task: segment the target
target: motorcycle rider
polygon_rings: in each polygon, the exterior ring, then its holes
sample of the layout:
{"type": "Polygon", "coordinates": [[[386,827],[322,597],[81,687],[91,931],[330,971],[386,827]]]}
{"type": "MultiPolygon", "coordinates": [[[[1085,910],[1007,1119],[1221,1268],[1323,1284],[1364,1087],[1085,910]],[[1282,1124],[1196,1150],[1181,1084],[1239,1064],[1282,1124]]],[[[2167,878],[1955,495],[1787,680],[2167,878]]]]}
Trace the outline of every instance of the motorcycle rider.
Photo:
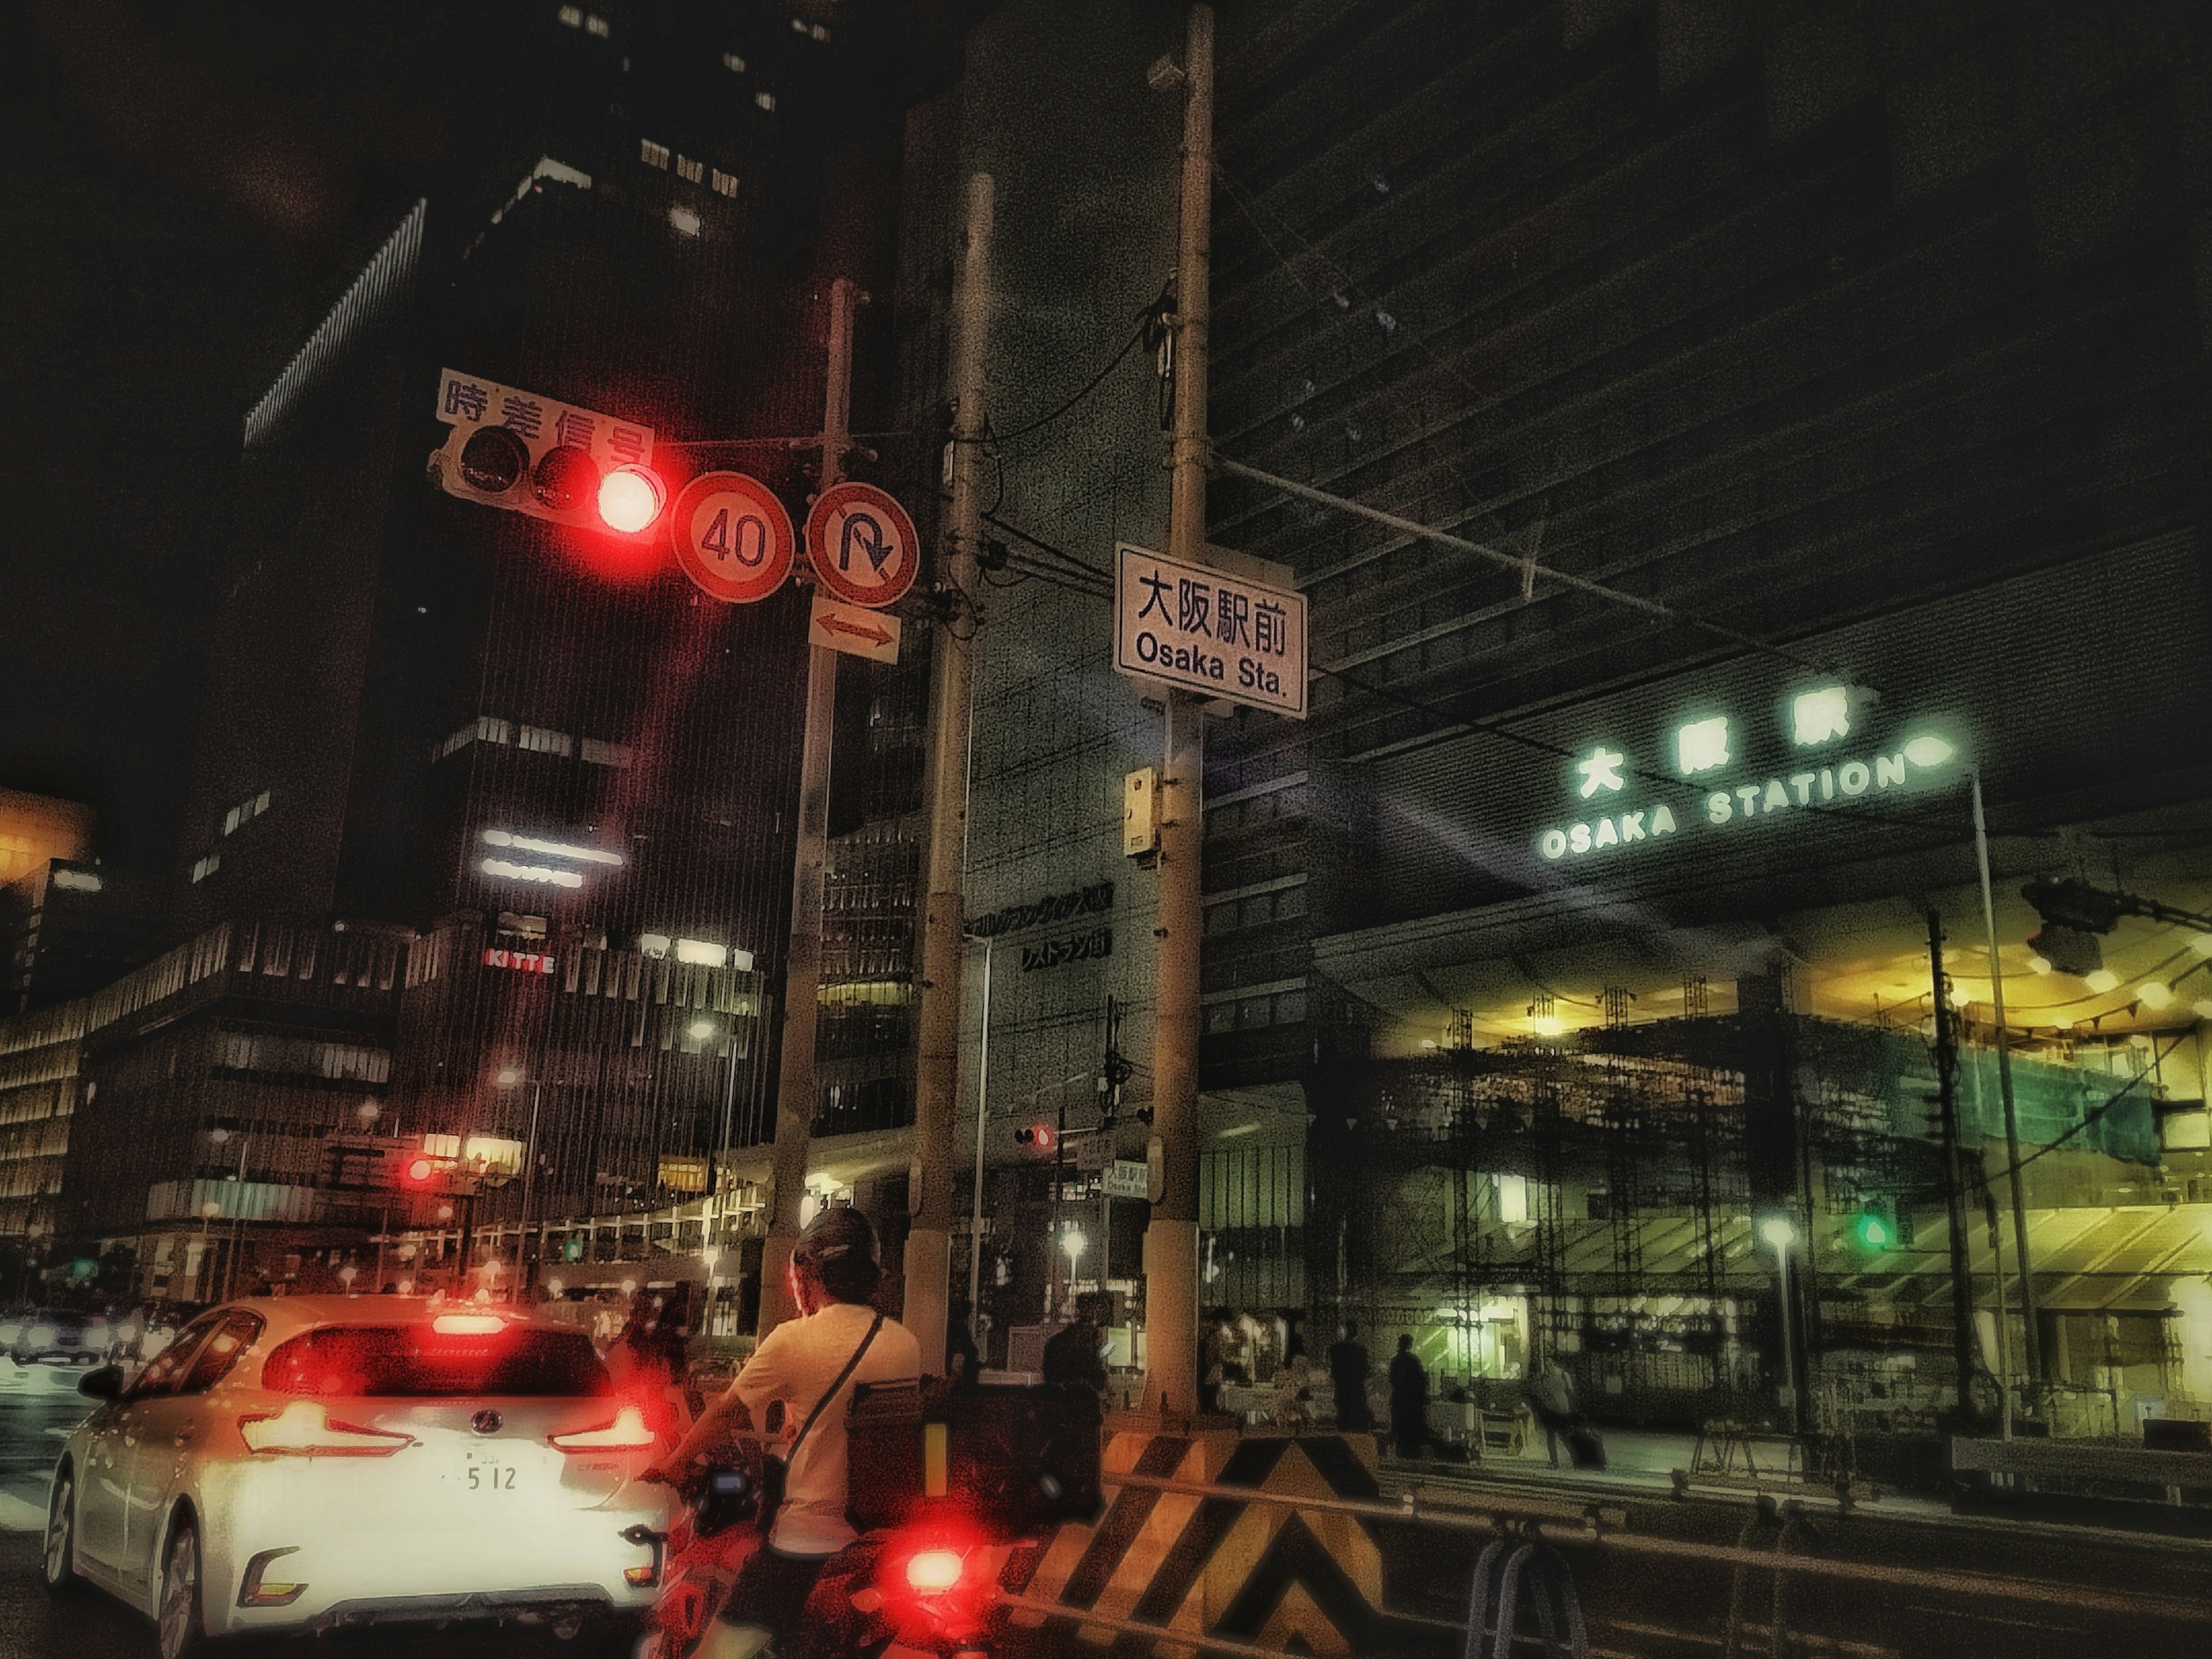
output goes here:
{"type": "Polygon", "coordinates": [[[920,1374],[920,1344],[903,1327],[877,1314],[868,1303],[881,1279],[878,1240],[866,1216],[848,1206],[823,1210],[805,1230],[793,1251],[787,1282],[799,1316],[780,1323],[761,1343],[726,1392],[707,1407],[666,1462],[643,1478],[672,1480],[718,1446],[743,1413],[760,1423],[771,1401],[784,1403],[781,1448],[787,1451],[811,1413],[815,1416],[785,1475],[785,1497],[767,1541],[743,1566],[723,1609],[698,1650],[698,1659],[753,1659],[799,1626],[809,1595],[828,1561],[857,1537],[848,1521],[846,1406],[857,1382],[916,1382],[920,1374]]]}

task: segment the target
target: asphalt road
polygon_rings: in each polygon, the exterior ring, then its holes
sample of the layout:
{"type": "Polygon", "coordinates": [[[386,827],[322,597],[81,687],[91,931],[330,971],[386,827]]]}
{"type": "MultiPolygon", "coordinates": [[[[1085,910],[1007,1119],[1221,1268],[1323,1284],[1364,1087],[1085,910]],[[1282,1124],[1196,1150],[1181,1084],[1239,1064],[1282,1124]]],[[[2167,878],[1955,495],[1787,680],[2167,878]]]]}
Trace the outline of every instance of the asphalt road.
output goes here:
{"type": "MultiPolygon", "coordinates": [[[[2119,1615],[2036,1600],[1794,1575],[1786,1594],[1792,1650],[1854,1659],[1922,1655],[1945,1659],[2119,1659],[2200,1650],[2212,1641],[2212,1621],[2119,1615]]],[[[1836,1559],[1912,1569],[1943,1569],[2212,1604],[2212,1541],[2137,1537],[2039,1521],[1966,1520],[1923,1504],[1917,1513],[1820,1519],[1811,1551],[1836,1559]]],[[[43,1592],[37,1570],[49,1474],[63,1437],[87,1409],[70,1374],[21,1373],[0,1359],[0,1659],[152,1659],[151,1623],[102,1594],[85,1591],[57,1602],[43,1592]]],[[[1724,1650],[1731,1603],[1746,1626],[1747,1652],[1765,1652],[1764,1625],[1774,1604],[1771,1574],[1757,1571],[1741,1582],[1721,1563],[1602,1545],[1566,1547],[1598,1651],[1621,1659],[1708,1659],[1724,1650]]],[[[1626,1528],[1651,1546],[1669,1539],[1694,1547],[1736,1545],[1749,1512],[1742,1504],[1673,1501],[1626,1482],[1554,1483],[1530,1477],[1448,1479],[1437,1470],[1423,1483],[1436,1502],[1481,1503],[1483,1491],[1607,1504],[1624,1511],[1626,1528]]],[[[1376,1528],[1385,1565],[1385,1604],[1426,1626],[1419,1651],[1455,1652],[1477,1535],[1392,1523],[1376,1528]]],[[[544,1659],[575,1651],[539,1632],[465,1630],[254,1644],[259,1654],[432,1659],[544,1659]]],[[[1026,1659],[1093,1651],[1042,1633],[1006,1644],[1026,1659]]],[[[1771,1549],[1771,1531],[1743,1540],[1771,1549]]],[[[1405,1480],[1389,1474],[1385,1489],[1395,1497],[1405,1480]]]]}

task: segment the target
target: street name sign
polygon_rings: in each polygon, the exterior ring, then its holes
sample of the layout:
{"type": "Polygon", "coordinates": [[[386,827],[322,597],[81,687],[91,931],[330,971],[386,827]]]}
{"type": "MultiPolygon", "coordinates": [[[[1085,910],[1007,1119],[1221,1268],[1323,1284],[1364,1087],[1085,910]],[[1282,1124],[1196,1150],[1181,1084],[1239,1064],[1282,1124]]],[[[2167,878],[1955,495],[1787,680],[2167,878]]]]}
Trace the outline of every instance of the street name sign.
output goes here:
{"type": "Polygon", "coordinates": [[[902,629],[899,618],[872,610],[842,604],[817,593],[812,599],[809,632],[809,644],[883,663],[897,662],[902,629]]]}
{"type": "Polygon", "coordinates": [[[873,608],[893,605],[909,590],[919,571],[920,542],[911,518],[892,495],[872,485],[849,480],[832,486],[817,496],[806,519],[805,535],[808,556],[820,583],[832,596],[850,605],[873,608]]]}
{"type": "Polygon", "coordinates": [[[1104,1197],[1143,1200],[1148,1196],[1148,1165],[1141,1161],[1115,1159],[1104,1170],[1102,1188],[1104,1197]]]}
{"type": "Polygon", "coordinates": [[[708,471],[690,481],[678,496],[671,522],[677,560],[694,584],[709,596],[730,604],[751,604],[769,598],[781,587],[794,567],[796,538],[790,515],[773,490],[756,478],[732,471],[708,471]]]}
{"type": "Polygon", "coordinates": [[[1297,591],[1262,584],[1217,568],[1187,564],[1124,543],[1117,547],[1115,580],[1115,669],[1125,675],[1303,720],[1307,713],[1307,600],[1297,591]]]}

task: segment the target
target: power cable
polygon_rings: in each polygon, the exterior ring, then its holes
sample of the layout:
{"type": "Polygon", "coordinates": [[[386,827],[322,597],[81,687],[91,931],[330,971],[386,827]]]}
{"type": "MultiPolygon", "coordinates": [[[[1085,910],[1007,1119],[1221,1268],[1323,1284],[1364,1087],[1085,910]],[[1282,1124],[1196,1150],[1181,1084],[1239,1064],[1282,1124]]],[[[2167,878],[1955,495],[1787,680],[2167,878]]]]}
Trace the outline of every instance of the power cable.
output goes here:
{"type": "Polygon", "coordinates": [[[996,435],[995,441],[1000,444],[1013,443],[1057,421],[1092,394],[1145,337],[1152,313],[1148,310],[1139,325],[1115,356],[1091,377],[1080,389],[1049,412],[1009,433],[996,435]]]}

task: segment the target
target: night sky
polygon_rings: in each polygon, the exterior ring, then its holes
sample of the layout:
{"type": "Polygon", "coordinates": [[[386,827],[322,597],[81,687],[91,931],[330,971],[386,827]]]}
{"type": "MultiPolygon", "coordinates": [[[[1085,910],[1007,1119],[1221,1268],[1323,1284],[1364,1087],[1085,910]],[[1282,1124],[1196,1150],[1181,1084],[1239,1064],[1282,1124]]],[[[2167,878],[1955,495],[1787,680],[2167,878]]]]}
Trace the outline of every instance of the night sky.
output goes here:
{"type": "Polygon", "coordinates": [[[167,870],[196,735],[197,694],[240,447],[241,418],[403,208],[435,173],[450,137],[440,90],[469,71],[472,53],[422,0],[339,7],[276,1],[131,4],[131,0],[29,0],[0,15],[0,785],[89,800],[100,812],[100,852],[120,866],[167,870]]]}

